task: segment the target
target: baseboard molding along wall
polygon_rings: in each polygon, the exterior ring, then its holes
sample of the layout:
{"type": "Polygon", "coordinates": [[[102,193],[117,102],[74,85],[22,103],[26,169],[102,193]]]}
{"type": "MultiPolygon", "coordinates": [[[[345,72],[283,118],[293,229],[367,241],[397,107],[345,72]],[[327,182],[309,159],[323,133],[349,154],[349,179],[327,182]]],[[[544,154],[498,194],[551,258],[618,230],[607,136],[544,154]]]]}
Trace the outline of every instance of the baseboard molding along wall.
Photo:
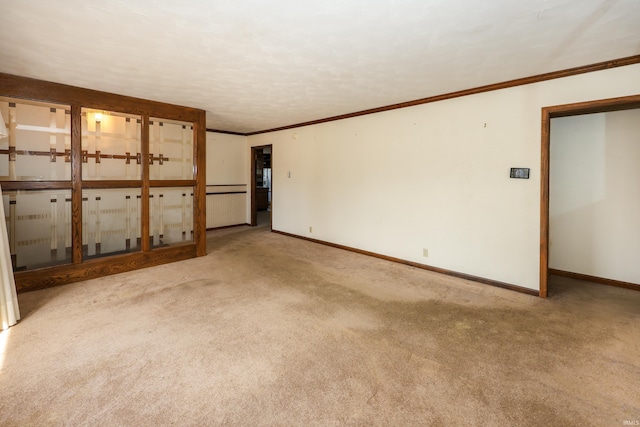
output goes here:
{"type": "Polygon", "coordinates": [[[422,269],[450,276],[481,283],[514,291],[534,296],[539,296],[539,292],[533,289],[475,276],[436,267],[384,255],[351,247],[333,243],[298,235],[276,230],[272,230],[272,232],[286,236],[300,239],[312,242],[369,256],[422,269]]]}
{"type": "Polygon", "coordinates": [[[566,277],[574,279],[592,282],[606,285],[611,286],[618,287],[640,291],[640,284],[638,284],[610,279],[602,278],[579,273],[575,273],[561,270],[553,269],[549,268],[549,274],[554,275],[566,277]]]}

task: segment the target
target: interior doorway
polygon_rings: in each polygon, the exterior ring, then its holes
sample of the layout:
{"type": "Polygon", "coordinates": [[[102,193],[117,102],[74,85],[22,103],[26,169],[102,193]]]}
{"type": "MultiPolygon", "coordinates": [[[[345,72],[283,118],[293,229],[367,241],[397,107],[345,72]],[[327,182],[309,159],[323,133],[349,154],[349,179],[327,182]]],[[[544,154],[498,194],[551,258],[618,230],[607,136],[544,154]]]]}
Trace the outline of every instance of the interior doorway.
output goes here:
{"type": "Polygon", "coordinates": [[[273,152],[272,145],[266,145],[251,148],[251,226],[265,225],[272,229],[272,216],[273,210],[272,206],[273,187],[272,176],[273,152]]]}
{"type": "Polygon", "coordinates": [[[540,239],[540,297],[546,298],[548,294],[549,262],[549,207],[550,185],[550,153],[551,143],[550,139],[551,119],[553,118],[573,116],[587,114],[617,111],[640,108],[640,94],[628,97],[616,98],[572,104],[548,107],[542,109],[541,168],[540,239]]]}

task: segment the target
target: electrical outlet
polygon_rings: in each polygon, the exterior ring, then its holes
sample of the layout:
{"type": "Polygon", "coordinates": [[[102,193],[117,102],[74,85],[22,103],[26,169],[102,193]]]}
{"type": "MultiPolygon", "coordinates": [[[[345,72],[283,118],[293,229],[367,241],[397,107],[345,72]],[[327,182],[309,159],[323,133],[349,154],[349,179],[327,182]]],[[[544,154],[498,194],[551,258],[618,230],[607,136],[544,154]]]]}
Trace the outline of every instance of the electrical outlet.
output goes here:
{"type": "Polygon", "coordinates": [[[428,257],[428,250],[427,248],[423,248],[423,257],[428,257]]]}
{"type": "Polygon", "coordinates": [[[309,228],[309,232],[312,233],[313,231],[313,229],[311,225],[309,228]]]}

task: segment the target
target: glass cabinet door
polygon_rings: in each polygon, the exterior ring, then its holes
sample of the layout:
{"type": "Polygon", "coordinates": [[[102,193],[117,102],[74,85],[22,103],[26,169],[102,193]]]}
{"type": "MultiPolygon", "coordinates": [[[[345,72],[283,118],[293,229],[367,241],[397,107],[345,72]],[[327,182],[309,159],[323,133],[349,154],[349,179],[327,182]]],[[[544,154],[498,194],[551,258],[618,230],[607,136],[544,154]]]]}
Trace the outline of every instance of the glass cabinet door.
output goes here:
{"type": "Polygon", "coordinates": [[[83,254],[84,258],[88,258],[139,251],[141,247],[140,242],[141,212],[141,189],[100,189],[100,190],[83,190],[82,228],[83,254]]]}
{"type": "Polygon", "coordinates": [[[108,111],[82,108],[82,180],[140,180],[142,171],[141,162],[141,116],[130,115],[108,111]]]}
{"type": "Polygon", "coordinates": [[[8,137],[0,139],[0,181],[69,181],[71,177],[70,149],[71,139],[71,122],[69,106],[12,99],[0,98],[0,109],[9,133],[8,137]]]}
{"type": "Polygon", "coordinates": [[[194,178],[193,155],[193,124],[185,122],[153,118],[150,121],[149,137],[150,176],[150,180],[190,180],[194,178]]]}
{"type": "Polygon", "coordinates": [[[161,247],[174,244],[193,241],[193,187],[177,187],[175,188],[152,188],[150,192],[150,230],[152,247],[161,247]]]}
{"type": "Polygon", "coordinates": [[[3,191],[2,196],[5,212],[5,219],[8,233],[10,249],[14,271],[18,271],[39,268],[71,262],[71,190],[37,190],[35,191],[3,191]]]}

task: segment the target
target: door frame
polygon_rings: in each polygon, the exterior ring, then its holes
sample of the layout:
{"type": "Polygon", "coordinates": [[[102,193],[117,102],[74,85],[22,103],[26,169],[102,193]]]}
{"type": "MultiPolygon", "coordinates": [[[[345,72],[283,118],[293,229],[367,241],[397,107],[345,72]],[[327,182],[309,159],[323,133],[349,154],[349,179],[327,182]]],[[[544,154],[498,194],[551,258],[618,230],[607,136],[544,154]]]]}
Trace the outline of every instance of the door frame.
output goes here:
{"type": "Polygon", "coordinates": [[[271,148],[271,196],[272,200],[270,214],[270,229],[273,230],[273,225],[272,221],[273,217],[273,144],[267,144],[269,145],[253,146],[251,148],[251,168],[250,166],[251,174],[250,187],[251,201],[251,219],[250,226],[257,226],[257,214],[256,191],[256,167],[257,165],[256,158],[258,150],[266,148],[271,148]]]}
{"type": "Polygon", "coordinates": [[[542,108],[541,156],[540,227],[540,284],[539,297],[547,298],[548,292],[549,260],[549,209],[550,175],[550,126],[552,118],[564,117],[587,114],[617,111],[640,108],[640,95],[629,96],[553,106],[542,108]]]}

